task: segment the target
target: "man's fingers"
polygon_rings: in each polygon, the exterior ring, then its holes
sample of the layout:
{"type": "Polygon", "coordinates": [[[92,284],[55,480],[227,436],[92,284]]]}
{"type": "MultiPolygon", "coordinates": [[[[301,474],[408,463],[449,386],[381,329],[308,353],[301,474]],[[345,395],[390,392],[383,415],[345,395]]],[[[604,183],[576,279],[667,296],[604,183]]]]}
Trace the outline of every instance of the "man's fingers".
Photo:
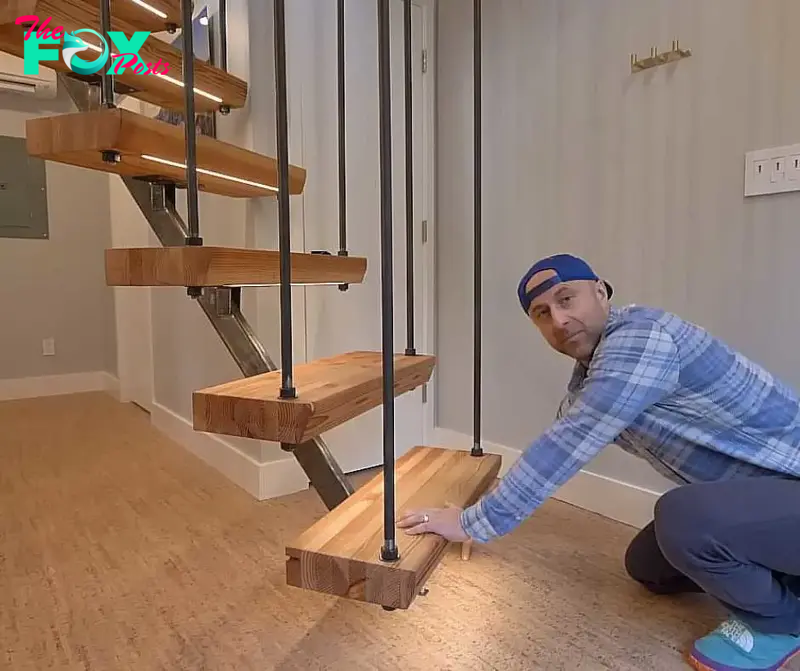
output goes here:
{"type": "Polygon", "coordinates": [[[420,523],[406,529],[406,533],[409,535],[418,535],[423,534],[428,532],[428,523],[420,523]]]}
{"type": "Polygon", "coordinates": [[[426,513],[423,511],[410,511],[398,518],[396,522],[397,526],[404,528],[412,527],[412,526],[424,523],[426,513]]]}

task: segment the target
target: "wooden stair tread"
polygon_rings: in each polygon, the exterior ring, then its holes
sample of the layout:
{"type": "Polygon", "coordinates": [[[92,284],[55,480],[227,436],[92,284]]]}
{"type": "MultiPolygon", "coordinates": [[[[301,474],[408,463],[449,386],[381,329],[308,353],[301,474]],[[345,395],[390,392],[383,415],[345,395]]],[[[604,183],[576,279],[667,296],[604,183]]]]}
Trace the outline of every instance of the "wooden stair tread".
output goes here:
{"type": "MultiPolygon", "coordinates": [[[[131,0],[111,0],[111,11],[112,21],[116,19],[125,22],[139,31],[158,32],[167,30],[171,23],[179,28],[182,24],[180,0],[147,0],[146,4],[157,11],[150,11],[138,3],[131,0]]],[[[3,0],[0,4],[0,23],[13,23],[19,16],[30,15],[37,15],[44,19],[48,15],[43,12],[48,8],[39,0],[3,0]]],[[[76,0],[85,4],[99,15],[102,0],[76,0]]]]}
{"type": "MultiPolygon", "coordinates": [[[[28,119],[26,123],[27,148],[30,155],[45,159],[118,174],[142,177],[160,177],[181,184],[186,183],[185,157],[185,134],[183,126],[177,126],[120,108],[115,108],[28,119]],[[119,163],[107,163],[102,160],[102,150],[117,150],[122,157],[119,163]]],[[[275,197],[278,183],[278,167],[276,159],[207,136],[198,135],[196,140],[199,190],[232,197],[275,197]]],[[[306,170],[296,166],[290,166],[290,194],[300,194],[305,186],[306,170]]]]}
{"type": "MultiPolygon", "coordinates": [[[[279,252],[275,250],[247,249],[206,246],[179,246],[175,247],[120,248],[105,250],[106,283],[110,286],[255,286],[274,285],[280,283],[280,263],[279,252]]],[[[319,254],[291,253],[292,283],[297,284],[355,284],[363,281],[367,264],[366,258],[319,254]]]]}
{"type": "MultiPolygon", "coordinates": [[[[13,23],[21,15],[34,15],[43,20],[53,17],[47,25],[49,31],[62,26],[68,33],[85,27],[100,31],[100,19],[95,0],[0,0],[0,50],[20,57],[24,56],[24,35],[30,29],[13,23]]],[[[160,61],[169,64],[169,72],[164,75],[149,74],[139,75],[128,69],[114,77],[116,84],[122,86],[126,94],[162,107],[175,110],[184,110],[184,94],[181,50],[151,34],[138,52],[143,62],[156,64],[160,61]]],[[[197,113],[217,110],[222,104],[232,108],[243,108],[246,102],[248,87],[246,82],[200,59],[195,58],[195,103],[197,113]]],[[[112,14],[112,29],[121,31],[130,38],[138,28],[112,14]]],[[[73,75],[60,56],[57,60],[44,61],[39,65],[73,75]]],[[[80,33],[80,37],[94,46],[100,46],[99,38],[89,33],[80,33]]]]}
{"type": "MultiPolygon", "coordinates": [[[[382,357],[380,352],[357,351],[298,364],[293,367],[294,383],[298,395],[297,399],[280,399],[281,371],[275,371],[225,383],[193,392],[193,427],[198,431],[296,444],[301,444],[382,404],[382,357]]],[[[428,355],[411,356],[396,354],[394,358],[394,389],[396,397],[423,385],[430,379],[436,358],[428,355]]]]}
{"type": "MultiPolygon", "coordinates": [[[[157,10],[160,14],[153,13],[132,0],[111,0],[111,16],[126,22],[140,30],[154,32],[160,32],[166,30],[170,24],[178,27],[182,26],[181,5],[180,0],[146,0],[147,4],[157,10]]],[[[90,0],[99,13],[101,0],[90,0]]]]}
{"type": "MultiPolygon", "coordinates": [[[[384,538],[383,515],[383,473],[375,477],[287,545],[286,577],[288,585],[394,608],[408,608],[443,556],[450,543],[436,534],[410,536],[398,528],[396,537],[400,558],[395,562],[383,562],[379,557],[384,538]]],[[[463,507],[473,504],[488,490],[498,475],[502,458],[495,453],[473,458],[469,452],[438,447],[416,446],[396,461],[395,507],[398,512],[426,507],[443,507],[447,504],[463,507]]]]}

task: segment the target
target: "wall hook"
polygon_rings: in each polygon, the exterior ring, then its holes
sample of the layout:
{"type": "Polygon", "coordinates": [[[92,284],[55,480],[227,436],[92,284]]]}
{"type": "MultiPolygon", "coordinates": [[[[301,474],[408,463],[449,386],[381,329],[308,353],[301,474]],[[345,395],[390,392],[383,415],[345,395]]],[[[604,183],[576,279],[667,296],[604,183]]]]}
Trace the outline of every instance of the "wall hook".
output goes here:
{"type": "Polygon", "coordinates": [[[636,53],[631,54],[631,71],[633,73],[660,65],[677,61],[687,57],[691,56],[691,49],[681,49],[678,39],[674,39],[672,43],[672,50],[659,54],[658,46],[651,46],[650,51],[650,57],[643,59],[639,59],[636,53]]]}

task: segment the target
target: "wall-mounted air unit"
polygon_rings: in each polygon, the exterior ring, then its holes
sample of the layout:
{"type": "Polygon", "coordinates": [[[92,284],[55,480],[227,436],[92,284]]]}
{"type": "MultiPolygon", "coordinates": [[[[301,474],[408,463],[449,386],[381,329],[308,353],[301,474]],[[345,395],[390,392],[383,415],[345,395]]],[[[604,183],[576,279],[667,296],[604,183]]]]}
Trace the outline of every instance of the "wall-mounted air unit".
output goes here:
{"type": "Polygon", "coordinates": [[[33,96],[37,98],[48,99],[56,98],[57,92],[57,73],[43,63],[40,66],[38,75],[25,75],[23,59],[0,51],[0,92],[10,92],[33,96]]]}

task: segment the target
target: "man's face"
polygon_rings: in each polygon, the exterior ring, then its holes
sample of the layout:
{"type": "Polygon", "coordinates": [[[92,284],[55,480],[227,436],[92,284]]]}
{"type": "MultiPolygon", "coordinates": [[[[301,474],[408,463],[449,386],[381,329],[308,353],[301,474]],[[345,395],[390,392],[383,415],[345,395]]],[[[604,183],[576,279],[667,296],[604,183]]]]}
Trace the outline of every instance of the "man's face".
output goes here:
{"type": "MultiPolygon", "coordinates": [[[[605,285],[601,282],[586,280],[578,280],[557,284],[539,296],[532,303],[528,315],[549,344],[556,350],[579,361],[588,362],[601,337],[609,312],[609,306],[605,285]]],[[[533,276],[525,289],[529,290],[555,275],[554,271],[545,270],[533,276]]]]}

